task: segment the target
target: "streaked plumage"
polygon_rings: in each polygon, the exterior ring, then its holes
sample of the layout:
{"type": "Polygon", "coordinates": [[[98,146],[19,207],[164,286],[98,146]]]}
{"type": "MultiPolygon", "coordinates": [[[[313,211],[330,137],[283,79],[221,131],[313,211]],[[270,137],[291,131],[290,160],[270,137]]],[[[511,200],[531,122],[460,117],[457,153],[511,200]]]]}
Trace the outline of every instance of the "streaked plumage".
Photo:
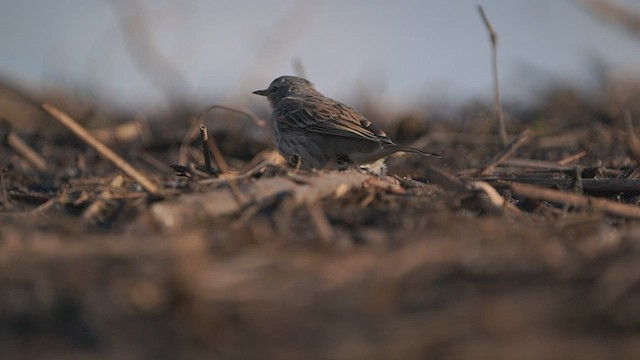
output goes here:
{"type": "Polygon", "coordinates": [[[362,165],[373,163],[398,151],[418,153],[427,156],[439,156],[439,155],[395,144],[385,133],[353,109],[337,101],[323,95],[315,89],[312,83],[303,78],[292,76],[283,76],[274,80],[267,89],[255,91],[254,94],[266,96],[273,107],[272,124],[274,131],[276,148],[288,160],[294,155],[300,156],[302,168],[323,168],[332,163],[351,163],[362,165]]]}

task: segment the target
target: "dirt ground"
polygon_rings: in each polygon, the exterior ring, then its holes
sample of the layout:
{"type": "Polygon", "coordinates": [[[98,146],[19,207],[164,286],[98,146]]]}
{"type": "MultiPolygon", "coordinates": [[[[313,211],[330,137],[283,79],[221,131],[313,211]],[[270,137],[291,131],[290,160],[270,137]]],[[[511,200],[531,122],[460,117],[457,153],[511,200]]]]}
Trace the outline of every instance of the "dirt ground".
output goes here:
{"type": "Polygon", "coordinates": [[[122,114],[99,108],[75,107],[50,93],[35,101],[6,86],[1,91],[2,140],[0,155],[0,352],[6,359],[250,359],[633,359],[640,354],[640,235],[638,211],[640,144],[632,131],[640,115],[639,91],[635,84],[616,84],[594,98],[564,88],[550,89],[535,107],[507,107],[508,141],[520,139],[509,152],[498,137],[492,104],[471,104],[442,116],[428,108],[386,120],[366,105],[358,108],[399,142],[442,153],[442,160],[411,155],[389,159],[388,176],[378,177],[353,171],[304,173],[273,162],[269,132],[241,114],[223,110],[203,116],[227,166],[221,165],[214,150],[212,171],[206,169],[195,110],[189,107],[159,115],[122,114]],[[158,188],[162,196],[149,196],[150,191],[64,127],[39,104],[47,100],[72,117],[158,188]]]}

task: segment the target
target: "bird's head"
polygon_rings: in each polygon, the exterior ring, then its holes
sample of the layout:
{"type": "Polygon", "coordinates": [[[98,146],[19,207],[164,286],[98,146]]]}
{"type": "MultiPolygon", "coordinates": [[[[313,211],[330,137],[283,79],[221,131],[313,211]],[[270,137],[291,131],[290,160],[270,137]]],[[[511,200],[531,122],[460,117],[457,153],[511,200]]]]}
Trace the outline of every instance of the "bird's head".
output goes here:
{"type": "Polygon", "coordinates": [[[315,91],[313,84],[306,79],[294,76],[281,76],[272,81],[267,89],[254,91],[253,94],[255,94],[267,97],[273,107],[275,107],[280,100],[286,97],[300,95],[311,91],[315,91]]]}

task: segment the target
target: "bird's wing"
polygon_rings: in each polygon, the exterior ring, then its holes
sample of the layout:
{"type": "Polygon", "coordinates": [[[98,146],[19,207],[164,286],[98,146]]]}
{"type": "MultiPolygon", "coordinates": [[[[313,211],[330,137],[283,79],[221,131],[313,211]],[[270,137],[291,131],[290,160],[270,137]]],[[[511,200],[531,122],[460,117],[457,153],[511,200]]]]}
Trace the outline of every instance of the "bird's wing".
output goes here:
{"type": "Polygon", "coordinates": [[[385,144],[393,144],[386,134],[367,119],[348,106],[328,98],[320,99],[314,98],[288,97],[281,100],[275,110],[275,116],[281,124],[294,128],[299,128],[307,131],[330,135],[360,139],[385,144]]]}

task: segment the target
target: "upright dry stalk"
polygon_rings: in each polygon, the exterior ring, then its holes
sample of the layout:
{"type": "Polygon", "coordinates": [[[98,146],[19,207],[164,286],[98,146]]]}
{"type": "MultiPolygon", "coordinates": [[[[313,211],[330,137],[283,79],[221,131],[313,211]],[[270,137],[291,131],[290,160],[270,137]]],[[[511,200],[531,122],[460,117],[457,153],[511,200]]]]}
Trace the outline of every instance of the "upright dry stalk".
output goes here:
{"type": "Polygon", "coordinates": [[[205,165],[206,170],[208,174],[212,173],[210,154],[208,143],[208,132],[207,128],[205,124],[201,124],[200,127],[200,134],[202,142],[202,147],[205,165]]]}
{"type": "Polygon", "coordinates": [[[492,46],[492,68],[494,84],[495,100],[496,112],[498,117],[499,129],[499,133],[503,146],[507,145],[507,135],[505,122],[502,108],[499,84],[498,70],[497,49],[498,36],[488,19],[481,5],[478,5],[478,10],[489,34],[492,46]]]}

